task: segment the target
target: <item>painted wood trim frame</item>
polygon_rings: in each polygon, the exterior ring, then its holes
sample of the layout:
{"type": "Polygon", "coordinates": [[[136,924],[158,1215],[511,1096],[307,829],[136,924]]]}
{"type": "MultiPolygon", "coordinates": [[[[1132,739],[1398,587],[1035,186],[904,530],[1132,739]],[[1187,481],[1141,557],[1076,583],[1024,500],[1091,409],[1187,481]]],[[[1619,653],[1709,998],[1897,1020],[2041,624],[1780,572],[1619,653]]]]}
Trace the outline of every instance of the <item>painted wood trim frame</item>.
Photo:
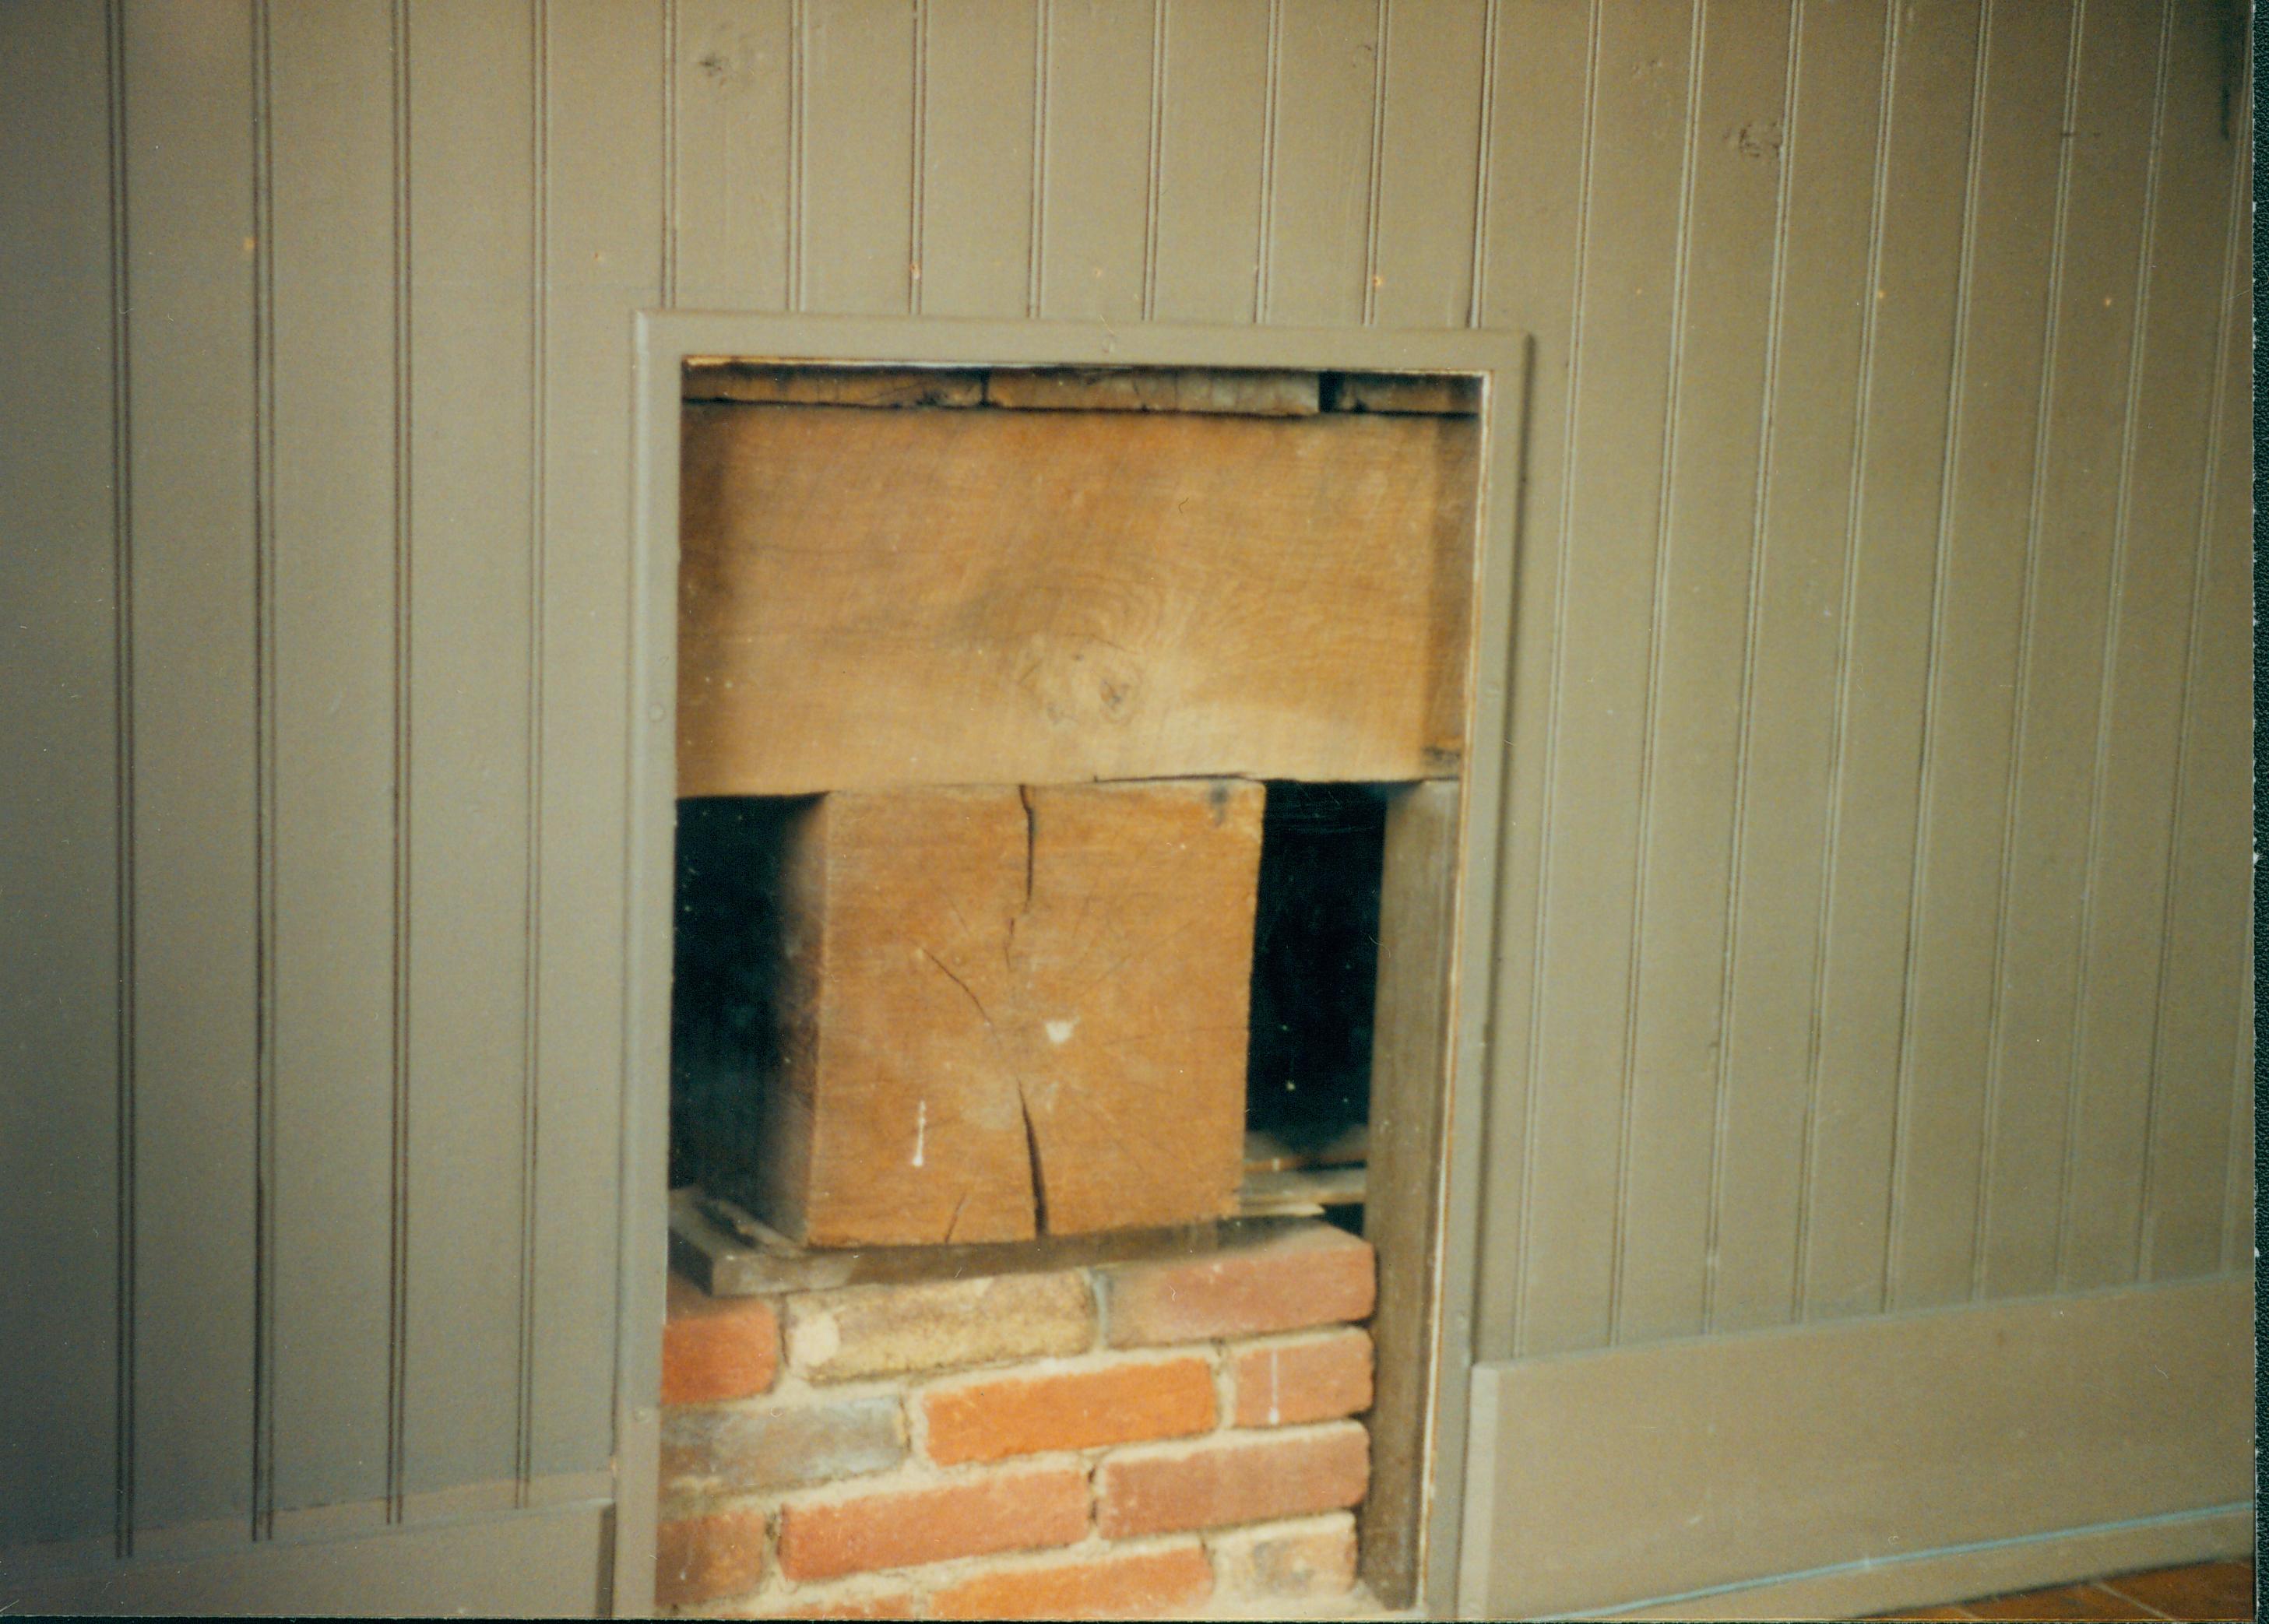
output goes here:
{"type": "Polygon", "coordinates": [[[1486,1059],[1484,1046],[1504,786],[1511,618],[1531,346],[1526,336],[1504,332],[1156,326],[649,312],[636,317],[633,520],[630,594],[623,1167],[617,1405],[619,1446],[612,1593],[617,1614],[650,1612],[661,1329],[667,1251],[666,1161],[673,854],[681,372],[689,357],[730,357],[799,363],[910,366],[1121,365],[1472,373],[1484,380],[1467,761],[1461,788],[1445,1042],[1447,1074],[1433,1229],[1436,1281],[1432,1393],[1416,1555],[1422,1609],[1442,1613],[1452,1605],[1462,1489],[1486,1059]]]}

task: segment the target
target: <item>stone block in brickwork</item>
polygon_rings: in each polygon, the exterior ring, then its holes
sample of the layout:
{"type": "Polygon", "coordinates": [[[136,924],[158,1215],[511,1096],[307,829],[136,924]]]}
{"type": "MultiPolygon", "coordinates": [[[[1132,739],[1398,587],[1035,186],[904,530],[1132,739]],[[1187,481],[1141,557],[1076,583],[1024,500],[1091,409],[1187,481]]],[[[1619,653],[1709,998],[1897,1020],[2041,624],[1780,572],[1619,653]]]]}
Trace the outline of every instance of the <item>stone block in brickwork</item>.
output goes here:
{"type": "Polygon", "coordinates": [[[1230,1435],[1195,1444],[1139,1447],[1106,1458],[1094,1475],[1098,1528],[1109,1538],[1192,1531],[1285,1519],[1354,1507],[1366,1492],[1369,1468],[1368,1434],[1356,1422],[1339,1422],[1290,1433],[1230,1435]]]}
{"type": "Polygon", "coordinates": [[[821,1579],[979,1555],[1068,1545],[1084,1538],[1090,1524],[1087,1478],[1076,1470],[1050,1469],[989,1474],[929,1487],[889,1490],[858,1495],[790,1502],[781,1508],[778,1557],[782,1571],[794,1580],[821,1579]]]}
{"type": "Polygon", "coordinates": [[[1235,1530],[1213,1536],[1209,1541],[1219,1592],[1235,1599],[1301,1600],[1341,1595],[1352,1589],[1356,1578],[1356,1536],[1352,1515],[1341,1512],[1297,1523],[1235,1530]]]}
{"type": "Polygon", "coordinates": [[[895,1397],[768,1405],[759,1408],[679,1408],[664,1410],[661,1435],[662,1487],[664,1494],[760,1492],[818,1484],[883,1471],[898,1464],[907,1452],[902,1406],[895,1397]]]}
{"type": "Polygon", "coordinates": [[[1213,1572],[1203,1549],[1194,1542],[1161,1549],[1126,1552],[1000,1569],[942,1588],[931,1598],[931,1616],[942,1619],[1097,1619],[1149,1617],[1204,1603],[1213,1590],[1213,1572]]]}
{"type": "Polygon", "coordinates": [[[1092,1343],[1096,1325],[1092,1295],[1083,1274],[1063,1273],[897,1286],[856,1287],[792,1297],[787,1304],[787,1342],[790,1366],[816,1383],[855,1380],[1084,1352],[1092,1343]]]}
{"type": "Polygon", "coordinates": [[[1368,1333],[1351,1328],[1242,1347],[1232,1351],[1236,1426],[1255,1428],[1317,1422],[1359,1414],[1369,1407],[1372,1396],[1372,1347],[1368,1333]]]}
{"type": "Polygon", "coordinates": [[[927,1423],[927,1452],[940,1464],[998,1459],[1018,1455],[1181,1437],[1212,1429],[1217,1415],[1212,1367],[1206,1358],[1186,1357],[1132,1361],[1083,1369],[989,1377],[932,1389],[920,1399],[927,1423]]]}
{"type": "Polygon", "coordinates": [[[684,1605],[743,1594],[756,1588],[763,1577],[765,1525],[762,1512],[736,1510],[664,1520],[656,1527],[656,1600],[661,1605],[684,1605]]]}
{"type": "Polygon", "coordinates": [[[1118,1348],[1266,1334],[1364,1319],[1375,1303],[1372,1249],[1361,1239],[1319,1221],[1283,1228],[1202,1257],[1110,1266],[1100,1272],[1106,1341],[1118,1348]]]}

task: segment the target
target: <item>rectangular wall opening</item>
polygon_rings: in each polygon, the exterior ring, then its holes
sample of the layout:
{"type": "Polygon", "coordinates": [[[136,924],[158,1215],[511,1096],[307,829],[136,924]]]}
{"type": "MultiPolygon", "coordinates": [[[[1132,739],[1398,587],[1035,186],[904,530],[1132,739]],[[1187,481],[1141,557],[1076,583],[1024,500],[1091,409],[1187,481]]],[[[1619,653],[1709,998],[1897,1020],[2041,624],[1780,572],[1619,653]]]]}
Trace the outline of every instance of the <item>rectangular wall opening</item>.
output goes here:
{"type": "MultiPolygon", "coordinates": [[[[681,531],[677,859],[670,1154],[673,1267],[712,1300],[763,1298],[795,1322],[810,1293],[1064,1274],[1092,1276],[1097,1369],[1174,1337],[1134,1330],[1140,1272],[1202,1257],[1305,1290],[1324,1315],[1193,1329],[1225,1396],[1208,1424],[1224,1449],[1264,1449],[1369,1428],[1368,1473],[1331,1504],[1359,1510],[1363,1578],[1382,1602],[1408,1599],[1422,1479],[1452,852],[1467,742],[1480,400],[1473,378],[1186,369],[824,367],[699,360],[686,367],[681,531]],[[1238,1393],[1260,1357],[1339,1360],[1341,1392],[1305,1421],[1238,1393]],[[1333,1294],[1354,1255],[1363,1258],[1361,1298],[1333,1294]],[[1348,1255],[1302,1236],[1336,1232],[1370,1240],[1348,1255]]],[[[1092,1445],[1094,1482],[1142,1461],[1092,1445]]],[[[1203,1546],[1217,1578],[1235,1542],[1208,1530],[1203,1546]]]]}

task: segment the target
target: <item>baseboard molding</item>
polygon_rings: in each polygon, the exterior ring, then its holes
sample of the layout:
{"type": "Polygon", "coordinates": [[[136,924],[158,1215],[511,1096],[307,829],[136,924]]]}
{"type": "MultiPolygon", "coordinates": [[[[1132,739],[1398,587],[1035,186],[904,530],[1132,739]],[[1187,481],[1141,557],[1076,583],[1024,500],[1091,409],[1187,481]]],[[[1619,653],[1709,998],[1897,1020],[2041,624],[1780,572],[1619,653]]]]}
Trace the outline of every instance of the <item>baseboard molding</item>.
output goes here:
{"type": "Polygon", "coordinates": [[[312,1615],[316,1616],[602,1616],[609,1611],[605,1593],[610,1507],[601,1501],[523,1510],[331,1538],[279,1539],[197,1555],[163,1554],[65,1567],[34,1567],[0,1559],[0,1613],[136,1616],[312,1615]]]}
{"type": "Polygon", "coordinates": [[[1571,1617],[1686,1620],[1837,1619],[1939,1604],[2160,1567],[2251,1555],[2254,1550],[2255,1508],[2245,1503],[2107,1527],[2081,1529],[1972,1547],[1956,1547],[1699,1593],[1661,1597],[1637,1607],[1571,1617]]]}
{"type": "Polygon", "coordinates": [[[2253,1400],[2252,1283],[2249,1275],[1971,1307],[1478,1367],[1474,1372],[1460,1615],[1531,1619],[1665,1608],[1665,1616],[1826,1616],[2055,1581],[2229,1547],[2234,1518],[2250,1524],[2253,1400]]]}

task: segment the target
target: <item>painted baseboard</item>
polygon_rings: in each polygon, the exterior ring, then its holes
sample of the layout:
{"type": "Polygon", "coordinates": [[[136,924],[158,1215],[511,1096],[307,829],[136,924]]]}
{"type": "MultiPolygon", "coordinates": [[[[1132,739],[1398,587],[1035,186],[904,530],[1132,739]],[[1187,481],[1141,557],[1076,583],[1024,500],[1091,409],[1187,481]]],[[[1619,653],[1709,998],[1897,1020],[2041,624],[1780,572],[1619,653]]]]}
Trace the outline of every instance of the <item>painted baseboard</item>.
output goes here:
{"type": "Polygon", "coordinates": [[[2249,1275],[1936,1311],[1479,1367],[1474,1371],[1460,1615],[1472,1618],[1563,1617],[1645,1607],[1668,1616],[1823,1616],[1981,1593],[2228,1550],[2252,1499],[2252,1283],[2249,1275]]]}
{"type": "Polygon", "coordinates": [[[104,1562],[41,1568],[0,1557],[0,1613],[77,1615],[208,1616],[301,1614],[322,1616],[603,1616],[609,1610],[605,1593],[610,1506],[587,1501],[331,1537],[285,1538],[196,1554],[154,1554],[104,1562]]]}
{"type": "Polygon", "coordinates": [[[2083,1529],[1963,1548],[1957,1547],[1688,1595],[1659,1597],[1640,1606],[1583,1616],[1638,1620],[1821,1620],[1918,1607],[2161,1567],[2253,1554],[2255,1508],[2241,1504],[2105,1527],[2083,1529]]]}

